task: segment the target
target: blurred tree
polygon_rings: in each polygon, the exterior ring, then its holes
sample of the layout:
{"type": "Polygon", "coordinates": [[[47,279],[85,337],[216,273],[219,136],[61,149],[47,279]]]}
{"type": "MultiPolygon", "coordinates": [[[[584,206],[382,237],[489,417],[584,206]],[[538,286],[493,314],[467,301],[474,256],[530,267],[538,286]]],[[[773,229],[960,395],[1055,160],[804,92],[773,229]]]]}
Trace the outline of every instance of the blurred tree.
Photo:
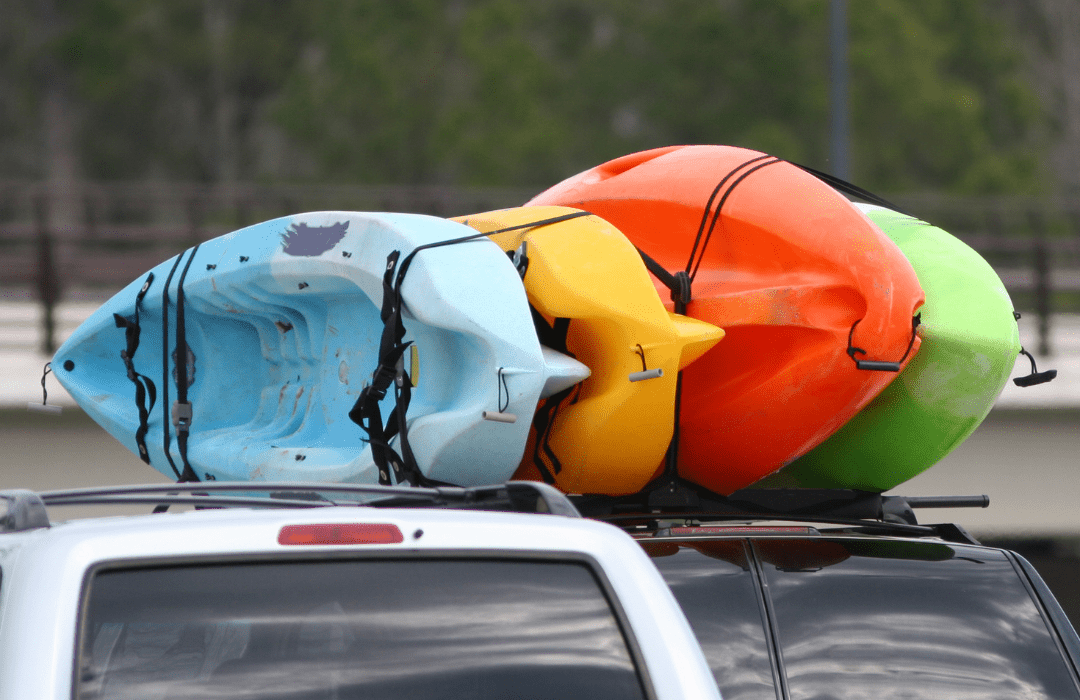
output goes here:
{"type": "Polygon", "coordinates": [[[83,160],[87,177],[103,179],[135,178],[153,174],[174,179],[225,181],[291,174],[273,157],[281,148],[281,138],[267,112],[278,94],[281,78],[292,70],[304,45],[305,14],[297,10],[302,3],[285,0],[247,2],[236,0],[77,0],[64,4],[71,28],[58,42],[57,52],[76,83],[84,107],[83,160]]]}
{"type": "Polygon", "coordinates": [[[288,81],[279,115],[290,132],[312,148],[326,175],[371,182],[455,182],[488,184],[537,181],[556,172],[552,165],[566,146],[567,128],[554,65],[532,40],[537,32],[536,19],[546,11],[542,3],[499,0],[448,3],[437,0],[400,0],[388,3],[361,0],[311,8],[315,38],[299,70],[288,81]]]}
{"type": "MultiPolygon", "coordinates": [[[[628,151],[674,143],[726,143],[751,147],[827,170],[827,3],[823,0],[790,0],[786,2],[655,0],[649,2],[464,0],[449,4],[428,0],[404,0],[388,5],[360,0],[317,10],[313,34],[314,57],[291,81],[281,113],[291,133],[308,143],[330,176],[373,181],[543,184],[628,151]]],[[[1028,191],[1040,186],[1041,107],[1022,79],[1020,55],[1001,20],[979,0],[886,0],[850,5],[855,180],[883,190],[940,189],[962,192],[1028,191]]]]}
{"type": "Polygon", "coordinates": [[[50,181],[70,180],[78,169],[75,136],[78,112],[71,99],[72,86],[61,64],[57,43],[67,25],[54,0],[19,0],[5,5],[3,20],[0,24],[0,175],[30,177],[50,181]]]}
{"type": "MultiPolygon", "coordinates": [[[[827,171],[827,0],[394,0],[342,0],[314,3],[291,0],[15,0],[0,30],[0,127],[43,141],[39,120],[53,85],[65,85],[82,174],[95,180],[146,177],[224,182],[243,179],[541,186],[629,151],[675,143],[724,143],[752,147],[827,171]],[[38,4],[57,8],[60,31],[44,31],[38,4]],[[46,81],[41,66],[59,67],[46,81]]],[[[1044,183],[1040,162],[1047,131],[1046,110],[1024,80],[1024,55],[1010,33],[1014,15],[982,0],[883,0],[849,4],[854,180],[882,191],[922,189],[980,193],[1032,191],[1044,183]]],[[[0,173],[43,176],[39,153],[7,135],[0,137],[0,173]]],[[[1036,9],[1075,0],[1027,0],[1036,9]]]]}
{"type": "Polygon", "coordinates": [[[1080,196],[1080,71],[1080,3],[1075,0],[998,0],[1003,12],[1008,18],[1012,41],[1020,43],[1024,53],[1025,72],[1030,75],[1033,86],[1052,118],[1051,141],[1049,159],[1060,191],[1072,196],[1080,196]]]}
{"type": "Polygon", "coordinates": [[[922,189],[972,193],[1030,192],[1045,184],[1039,158],[1045,147],[1046,117],[1033,91],[1024,82],[1019,47],[1010,41],[1000,17],[982,0],[881,0],[850,6],[859,10],[851,12],[853,94],[851,100],[856,141],[854,152],[856,176],[874,187],[890,191],[922,189]]]}

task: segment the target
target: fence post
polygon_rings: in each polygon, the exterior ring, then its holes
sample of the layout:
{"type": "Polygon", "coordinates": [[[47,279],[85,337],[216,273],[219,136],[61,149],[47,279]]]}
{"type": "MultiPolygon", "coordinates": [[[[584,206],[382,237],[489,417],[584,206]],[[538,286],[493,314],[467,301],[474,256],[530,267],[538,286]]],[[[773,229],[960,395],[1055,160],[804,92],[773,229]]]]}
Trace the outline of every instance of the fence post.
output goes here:
{"type": "Polygon", "coordinates": [[[1032,244],[1035,305],[1038,318],[1038,341],[1037,354],[1048,357],[1052,352],[1050,341],[1050,328],[1052,308],[1052,302],[1049,276],[1050,266],[1048,248],[1042,216],[1038,212],[1030,211],[1029,220],[1032,230],[1032,244]]]}
{"type": "Polygon", "coordinates": [[[60,295],[60,286],[55,264],[52,236],[48,223],[48,207],[47,194],[40,192],[34,199],[35,233],[37,258],[36,263],[36,289],[38,298],[42,306],[42,339],[40,349],[44,355],[51,356],[55,351],[55,323],[54,310],[60,295]]]}

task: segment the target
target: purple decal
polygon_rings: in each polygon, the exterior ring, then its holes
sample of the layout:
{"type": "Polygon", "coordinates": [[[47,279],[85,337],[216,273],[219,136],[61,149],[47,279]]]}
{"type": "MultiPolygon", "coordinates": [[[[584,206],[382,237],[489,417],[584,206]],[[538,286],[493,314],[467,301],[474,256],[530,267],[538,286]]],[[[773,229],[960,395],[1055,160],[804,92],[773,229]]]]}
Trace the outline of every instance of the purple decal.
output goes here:
{"type": "Polygon", "coordinates": [[[283,244],[283,252],[290,255],[299,256],[318,256],[334,247],[344,236],[350,222],[345,221],[325,226],[310,226],[304,223],[295,223],[281,236],[283,244]]]}

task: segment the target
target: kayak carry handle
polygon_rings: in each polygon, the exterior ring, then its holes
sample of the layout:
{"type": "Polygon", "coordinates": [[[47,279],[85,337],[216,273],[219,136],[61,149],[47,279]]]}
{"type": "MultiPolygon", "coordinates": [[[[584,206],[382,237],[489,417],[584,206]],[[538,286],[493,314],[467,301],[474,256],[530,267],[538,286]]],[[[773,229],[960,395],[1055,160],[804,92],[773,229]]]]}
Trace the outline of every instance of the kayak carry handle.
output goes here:
{"type": "Polygon", "coordinates": [[[517,422],[517,417],[515,414],[493,411],[482,411],[482,419],[490,421],[511,424],[517,422]]]}
{"type": "Polygon", "coordinates": [[[1031,374],[1022,377],[1014,378],[1014,385],[1021,387],[1029,387],[1048,382],[1057,377],[1057,370],[1053,369],[1042,372],[1037,371],[1036,363],[1033,355],[1021,346],[1020,353],[1028,357],[1031,364],[1031,374]]]}
{"type": "Polygon", "coordinates": [[[663,377],[663,371],[660,367],[655,369],[640,371],[631,373],[628,377],[630,382],[636,382],[663,377]]]}
{"type": "Polygon", "coordinates": [[[849,331],[848,346],[846,352],[853,360],[857,370],[899,372],[903,363],[907,358],[912,350],[917,333],[917,328],[921,322],[921,314],[916,314],[912,319],[912,331],[906,351],[899,361],[863,360],[856,358],[856,354],[866,355],[866,350],[854,346],[852,341],[855,328],[862,319],[855,321],[849,331]]]}
{"type": "Polygon", "coordinates": [[[855,359],[856,368],[860,370],[875,371],[899,372],[902,365],[898,362],[876,361],[868,360],[859,360],[855,359]]]}
{"type": "Polygon", "coordinates": [[[648,369],[645,358],[644,350],[641,344],[637,344],[635,353],[640,356],[642,367],[641,371],[631,373],[627,376],[630,382],[638,382],[663,377],[663,372],[662,368],[648,369]]]}

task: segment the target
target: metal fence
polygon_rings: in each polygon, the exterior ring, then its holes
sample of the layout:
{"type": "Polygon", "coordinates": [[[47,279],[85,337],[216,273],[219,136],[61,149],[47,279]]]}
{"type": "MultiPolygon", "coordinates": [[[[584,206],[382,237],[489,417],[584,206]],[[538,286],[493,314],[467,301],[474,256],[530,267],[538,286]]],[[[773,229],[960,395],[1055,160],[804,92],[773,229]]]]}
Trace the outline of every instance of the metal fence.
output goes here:
{"type": "MultiPolygon", "coordinates": [[[[42,304],[42,351],[51,355],[55,344],[55,305],[73,292],[106,297],[146,270],[198,242],[250,224],[298,212],[324,210],[413,212],[449,216],[519,205],[531,197],[537,189],[424,186],[326,186],[242,184],[227,186],[147,182],[83,183],[62,190],[38,183],[0,181],[0,289],[20,289],[42,304]]],[[[1052,313],[1080,311],[1080,199],[968,198],[919,195],[893,198],[898,207],[947,230],[973,246],[995,267],[1019,308],[1036,313],[1039,324],[1039,354],[1051,354],[1049,324],[1052,313]]]]}

